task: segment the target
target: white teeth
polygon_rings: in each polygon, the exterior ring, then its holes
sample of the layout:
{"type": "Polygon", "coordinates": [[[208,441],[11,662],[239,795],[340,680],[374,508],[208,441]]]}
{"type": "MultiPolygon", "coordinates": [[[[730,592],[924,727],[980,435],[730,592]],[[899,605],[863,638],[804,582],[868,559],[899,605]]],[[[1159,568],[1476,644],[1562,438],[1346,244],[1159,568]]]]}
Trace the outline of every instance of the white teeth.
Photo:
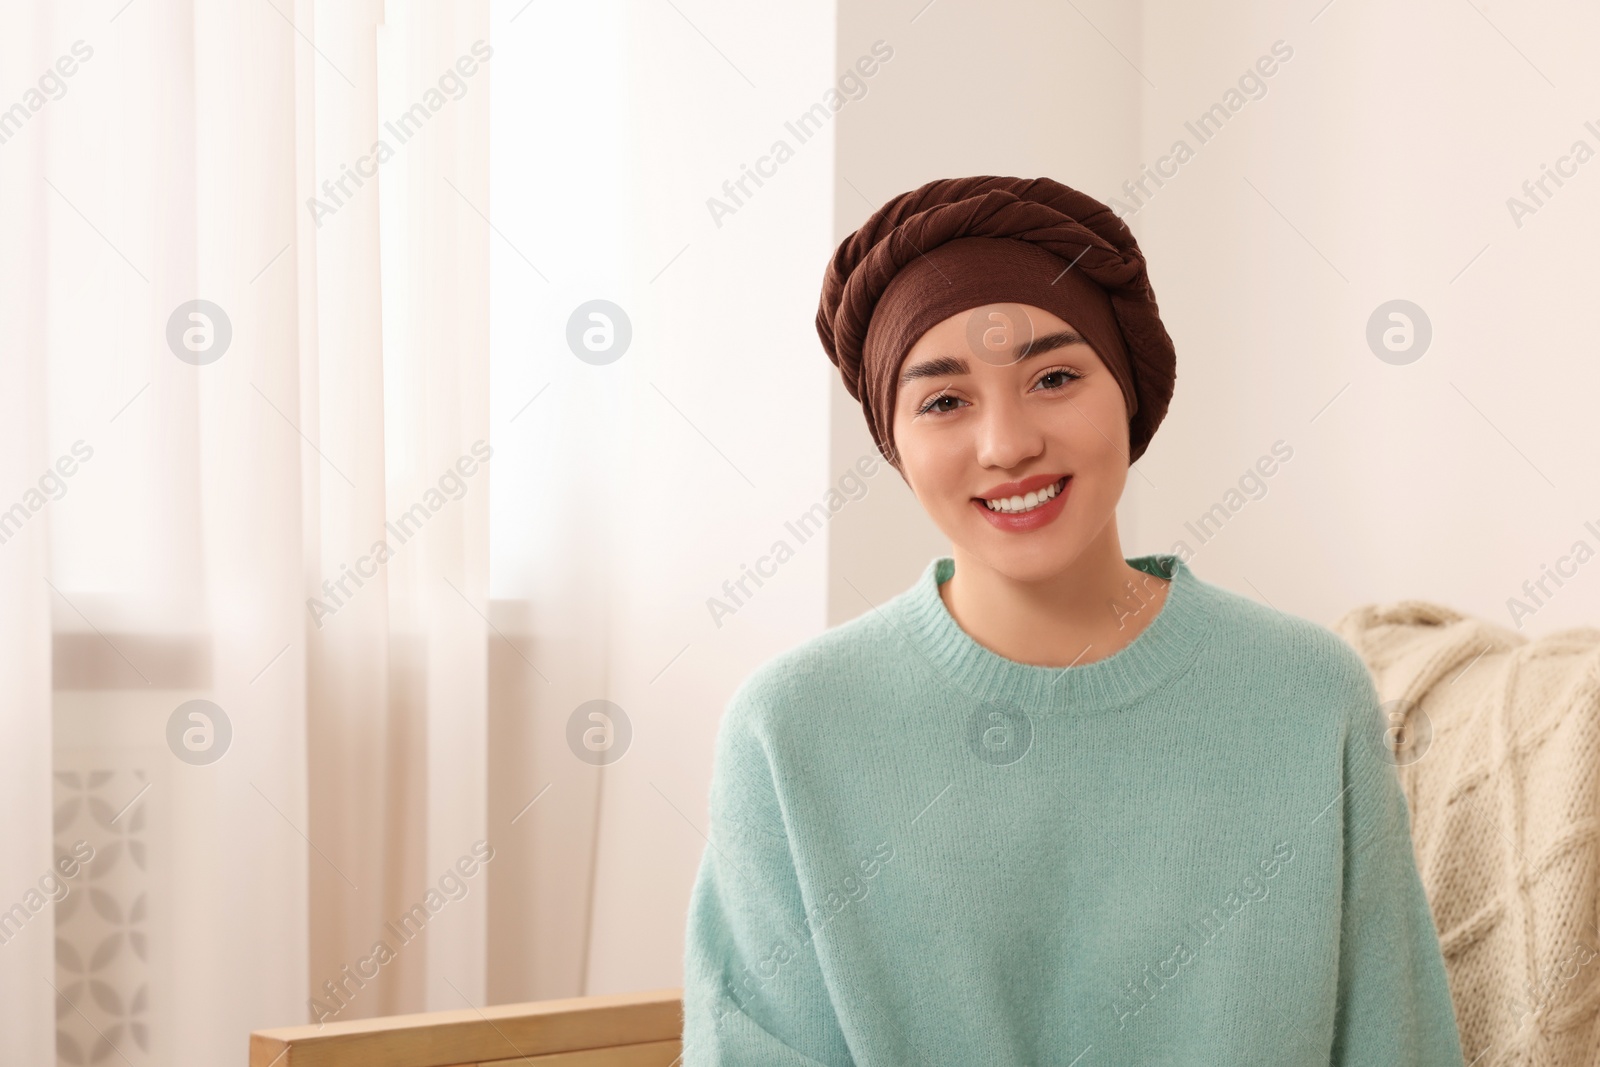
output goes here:
{"type": "Polygon", "coordinates": [[[993,511],[1004,513],[1019,513],[1028,511],[1047,502],[1055,497],[1061,488],[1061,482],[1050,484],[1041,490],[1029,493],[1025,496],[1016,496],[993,500],[985,499],[984,503],[993,511]]]}

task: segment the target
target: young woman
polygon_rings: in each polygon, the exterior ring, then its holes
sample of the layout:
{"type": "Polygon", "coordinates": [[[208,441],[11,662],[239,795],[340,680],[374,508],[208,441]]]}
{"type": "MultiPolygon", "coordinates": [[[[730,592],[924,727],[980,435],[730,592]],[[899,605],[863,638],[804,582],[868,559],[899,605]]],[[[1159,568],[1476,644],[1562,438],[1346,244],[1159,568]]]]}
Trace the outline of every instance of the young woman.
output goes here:
{"type": "Polygon", "coordinates": [[[710,835],[687,916],[684,1065],[1201,1065],[1460,1067],[1464,1062],[1440,946],[1412,853],[1407,806],[1385,743],[1376,690],[1359,656],[1330,631],[1198,579],[1180,551],[1124,558],[1114,512],[1130,471],[1168,408],[1174,358],[1134,237],[1105,205],[1048,179],[981,177],[932,182],[889,202],[838,248],[825,279],[817,329],[882,451],[953,546],[904,593],[764,664],[732,696],[719,731],[710,799],[710,835]]]}

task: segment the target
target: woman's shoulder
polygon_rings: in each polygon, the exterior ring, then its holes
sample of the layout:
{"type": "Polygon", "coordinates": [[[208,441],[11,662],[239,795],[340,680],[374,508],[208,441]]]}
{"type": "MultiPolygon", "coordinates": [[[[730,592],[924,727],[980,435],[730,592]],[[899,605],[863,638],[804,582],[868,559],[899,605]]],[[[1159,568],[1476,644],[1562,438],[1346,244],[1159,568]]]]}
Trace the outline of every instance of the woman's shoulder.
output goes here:
{"type": "Polygon", "coordinates": [[[1307,675],[1345,691],[1372,686],[1371,674],[1360,654],[1331,628],[1216,584],[1195,577],[1196,586],[1209,601],[1213,612],[1211,654],[1269,664],[1276,670],[1302,677],[1307,675]]]}
{"type": "Polygon", "coordinates": [[[781,832],[782,821],[775,795],[776,784],[813,760],[821,745],[841,743],[842,733],[861,720],[859,708],[878,704],[882,650],[886,624],[868,614],[825,630],[760,662],[733,691],[719,721],[712,792],[725,809],[765,813],[745,817],[773,832],[781,832]]]}
{"type": "Polygon", "coordinates": [[[883,675],[894,652],[894,624],[876,610],[828,628],[763,660],[752,670],[734,693],[732,703],[748,712],[772,716],[829,703],[838,693],[858,693],[883,675]]]}

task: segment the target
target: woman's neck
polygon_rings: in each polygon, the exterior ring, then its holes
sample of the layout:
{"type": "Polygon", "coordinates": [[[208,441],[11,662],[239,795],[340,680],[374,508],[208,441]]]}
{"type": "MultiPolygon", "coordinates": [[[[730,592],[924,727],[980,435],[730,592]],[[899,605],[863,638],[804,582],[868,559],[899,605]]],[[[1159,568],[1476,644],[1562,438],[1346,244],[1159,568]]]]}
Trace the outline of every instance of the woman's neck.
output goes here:
{"type": "Polygon", "coordinates": [[[1006,658],[1030,665],[1054,667],[1078,666],[1109,657],[1128,645],[1155,619],[1165,601],[1170,579],[1161,579],[1129,565],[1123,557],[1113,521],[1100,536],[1058,574],[1039,582],[1017,582],[955,548],[955,574],[940,586],[939,593],[952,617],[977,643],[1006,658]]]}

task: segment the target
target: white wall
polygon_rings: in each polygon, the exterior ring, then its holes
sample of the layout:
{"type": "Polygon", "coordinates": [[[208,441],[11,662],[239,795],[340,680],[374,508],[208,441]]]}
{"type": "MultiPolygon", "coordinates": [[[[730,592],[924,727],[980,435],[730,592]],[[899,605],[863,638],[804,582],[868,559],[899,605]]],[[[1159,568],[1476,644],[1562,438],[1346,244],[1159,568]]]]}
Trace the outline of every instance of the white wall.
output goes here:
{"type": "MultiPolygon", "coordinates": [[[[1178,395],[1133,484],[1131,542],[1163,551],[1280,437],[1295,449],[1261,499],[1245,504],[1193,561],[1200,576],[1326,624],[1356,604],[1421,597],[1514,628],[1505,601],[1581,538],[1599,550],[1600,479],[1592,398],[1600,381],[1587,322],[1600,272],[1589,241],[1600,218],[1600,162],[1589,163],[1518,229],[1505,202],[1580,137],[1600,151],[1600,136],[1586,130],[1595,71],[1577,45],[1596,38],[1593,12],[1513,20],[1507,10],[1341,3],[1287,9],[1148,3],[1143,52],[1159,91],[1148,95],[1140,160],[1151,161],[1278,38],[1290,44],[1295,55],[1134,219],[1178,353],[1178,395]],[[1414,301],[1432,321],[1432,346],[1408,366],[1378,360],[1364,339],[1368,316],[1394,297],[1414,301]]],[[[1600,563],[1590,563],[1528,620],[1524,633],[1600,622],[1600,563]]]]}

